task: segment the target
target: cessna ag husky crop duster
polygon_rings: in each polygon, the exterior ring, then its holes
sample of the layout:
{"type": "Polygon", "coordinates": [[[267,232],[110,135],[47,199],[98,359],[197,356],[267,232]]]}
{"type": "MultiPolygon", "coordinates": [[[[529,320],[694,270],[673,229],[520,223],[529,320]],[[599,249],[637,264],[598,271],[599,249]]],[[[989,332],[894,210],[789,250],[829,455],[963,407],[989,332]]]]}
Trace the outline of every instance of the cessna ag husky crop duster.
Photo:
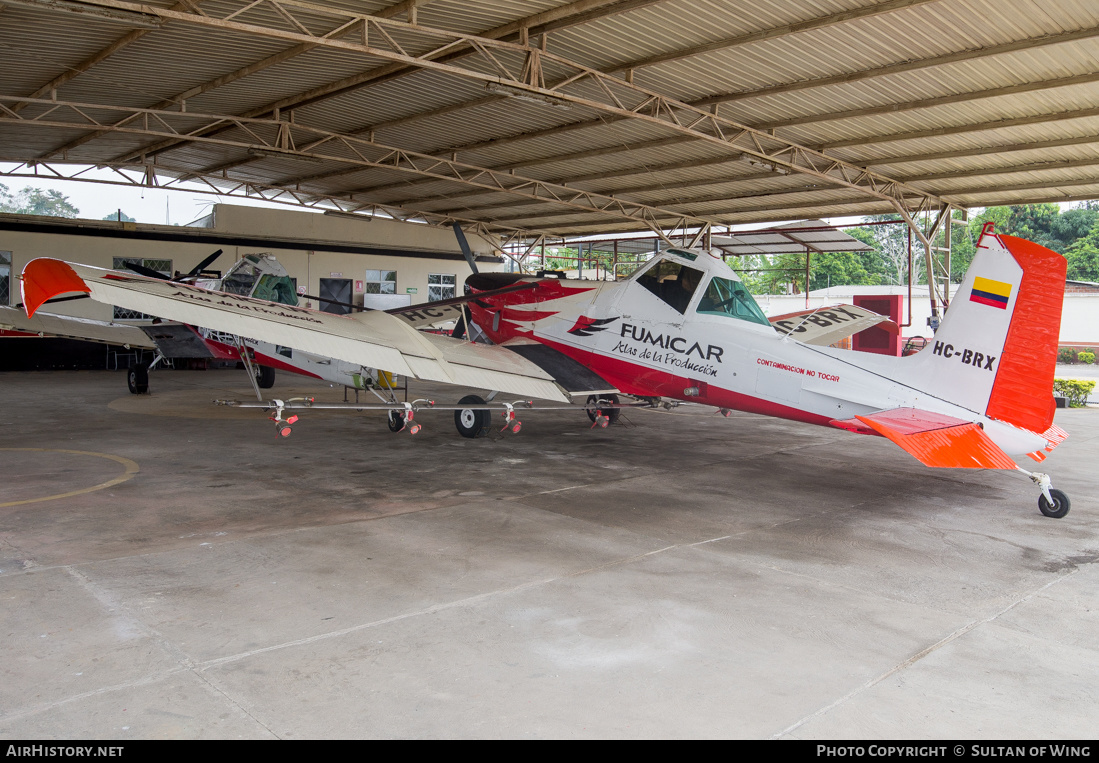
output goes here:
{"type": "MultiPolygon", "coordinates": [[[[818,311],[793,325],[772,326],[725,261],[704,251],[673,249],[660,253],[625,282],[599,282],[492,273],[468,277],[470,321],[496,344],[488,346],[417,332],[415,311],[398,315],[372,311],[347,317],[47,259],[32,260],[23,271],[22,291],[29,314],[48,298],[68,292],[87,292],[96,300],[412,377],[566,403],[578,396],[596,396],[588,414],[604,426],[620,409],[616,394],[706,404],[725,411],[736,409],[888,438],[929,467],[1018,469],[1040,487],[1039,508],[1047,516],[1062,517],[1070,510],[1067,495],[1051,488],[1049,476],[1020,469],[1012,457],[1026,455],[1039,462],[1067,436],[1054,423],[1052,388],[1066,269],[1064,257],[1025,240],[987,233],[978,241],[978,252],[934,340],[917,355],[898,358],[847,351],[799,341],[800,329],[857,319],[847,308],[818,311]]],[[[489,415],[484,399],[471,395],[459,401],[454,419],[466,437],[487,431],[489,415]]],[[[505,424],[512,425],[515,404],[503,403],[505,424]]],[[[409,420],[416,405],[404,403],[409,420]]],[[[278,420],[286,404],[276,400],[278,420]]]]}
{"type": "MultiPolygon", "coordinates": [[[[262,399],[259,389],[273,387],[277,369],[328,381],[356,389],[364,389],[380,384],[384,387],[387,378],[380,380],[376,371],[357,364],[309,354],[273,343],[263,342],[229,333],[185,324],[156,321],[149,326],[78,318],[41,312],[28,317],[16,309],[0,308],[0,327],[50,336],[80,339],[121,346],[138,351],[153,351],[152,362],[138,361],[128,370],[127,381],[130,393],[141,394],[148,391],[150,372],[166,359],[206,359],[243,361],[258,397],[262,399]]],[[[223,252],[219,249],[186,274],[172,278],[137,264],[128,265],[134,272],[154,279],[191,284],[212,291],[221,291],[291,306],[299,304],[293,283],[284,267],[271,255],[247,255],[233,264],[223,276],[211,277],[204,271],[223,252]]]]}

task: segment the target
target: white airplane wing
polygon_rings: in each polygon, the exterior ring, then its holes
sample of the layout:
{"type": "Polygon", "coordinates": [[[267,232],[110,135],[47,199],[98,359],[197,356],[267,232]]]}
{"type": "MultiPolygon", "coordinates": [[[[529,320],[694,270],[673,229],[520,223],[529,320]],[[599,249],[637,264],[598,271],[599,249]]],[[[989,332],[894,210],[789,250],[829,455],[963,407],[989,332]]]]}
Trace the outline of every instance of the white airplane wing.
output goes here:
{"type": "Polygon", "coordinates": [[[827,346],[873,326],[881,324],[884,329],[894,334],[899,333],[899,327],[886,316],[852,305],[842,304],[833,306],[806,310],[770,317],[769,321],[776,330],[805,344],[827,346]]]}
{"type": "Polygon", "coordinates": [[[140,327],[133,325],[39,312],[30,317],[17,308],[0,307],[0,328],[32,333],[43,336],[77,339],[133,348],[153,349],[154,343],[140,327]]]}
{"type": "Polygon", "coordinates": [[[394,311],[393,314],[397,315],[408,325],[419,330],[436,328],[455,323],[463,314],[462,306],[458,304],[448,304],[441,307],[434,306],[430,304],[405,308],[398,312],[394,311]]]}
{"type": "Polygon", "coordinates": [[[563,402],[570,400],[542,368],[504,347],[475,346],[462,341],[420,332],[398,317],[377,310],[346,317],[115,271],[43,258],[29,262],[23,271],[21,286],[27,313],[32,315],[45,300],[67,292],[85,292],[98,301],[181,322],[236,334],[410,377],[563,402]]]}

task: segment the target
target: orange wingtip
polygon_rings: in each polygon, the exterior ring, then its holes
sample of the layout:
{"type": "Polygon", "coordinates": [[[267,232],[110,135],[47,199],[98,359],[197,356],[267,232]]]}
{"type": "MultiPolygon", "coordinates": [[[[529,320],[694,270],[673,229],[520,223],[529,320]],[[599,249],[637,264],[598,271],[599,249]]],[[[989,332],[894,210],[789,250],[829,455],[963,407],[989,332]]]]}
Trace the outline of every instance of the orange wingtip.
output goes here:
{"type": "Polygon", "coordinates": [[[62,261],[49,258],[38,258],[29,262],[22,270],[21,291],[24,308],[28,316],[32,316],[43,303],[56,296],[71,292],[79,292],[90,293],[90,289],[87,285],[68,264],[62,261]]]}

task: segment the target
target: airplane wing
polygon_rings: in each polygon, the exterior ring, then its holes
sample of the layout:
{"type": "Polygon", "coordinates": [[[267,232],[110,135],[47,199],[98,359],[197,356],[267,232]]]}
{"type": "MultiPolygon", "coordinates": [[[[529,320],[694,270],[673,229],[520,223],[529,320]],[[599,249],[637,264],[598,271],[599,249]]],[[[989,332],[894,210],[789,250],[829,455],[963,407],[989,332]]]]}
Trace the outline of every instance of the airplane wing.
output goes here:
{"type": "Polygon", "coordinates": [[[248,337],[415,378],[563,402],[570,401],[548,372],[504,347],[481,346],[417,331],[401,319],[378,310],[346,317],[130,274],[39,257],[27,264],[23,271],[21,286],[28,315],[32,315],[45,300],[69,292],[86,292],[95,300],[173,320],[248,337]]]}
{"type": "Polygon", "coordinates": [[[400,316],[406,324],[420,330],[434,328],[456,321],[463,317],[465,310],[464,305],[469,302],[495,296],[536,288],[537,284],[531,281],[522,281],[499,288],[481,291],[475,294],[431,302],[393,308],[384,311],[389,314],[400,316]]]}
{"type": "Polygon", "coordinates": [[[36,335],[85,340],[131,348],[153,349],[154,343],[140,327],[133,325],[39,312],[29,317],[22,310],[6,307],[0,307],[0,328],[32,333],[36,335]]]}
{"type": "Polygon", "coordinates": [[[873,326],[881,324],[883,328],[893,334],[897,334],[900,330],[896,323],[887,317],[854,305],[842,304],[829,307],[804,310],[772,317],[768,319],[773,327],[781,333],[786,334],[805,344],[827,346],[873,326]]]}
{"type": "Polygon", "coordinates": [[[446,324],[455,322],[464,315],[462,305],[453,305],[435,306],[430,303],[426,305],[418,305],[413,307],[403,308],[398,311],[385,311],[391,314],[397,315],[409,326],[419,330],[437,328],[446,324]]]}

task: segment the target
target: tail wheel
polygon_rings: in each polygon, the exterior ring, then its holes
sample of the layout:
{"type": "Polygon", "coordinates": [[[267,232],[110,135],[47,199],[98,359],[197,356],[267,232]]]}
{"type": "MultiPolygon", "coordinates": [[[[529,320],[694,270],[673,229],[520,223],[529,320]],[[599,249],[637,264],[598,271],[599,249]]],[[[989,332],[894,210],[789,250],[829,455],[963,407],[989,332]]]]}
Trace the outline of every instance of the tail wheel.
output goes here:
{"type": "Polygon", "coordinates": [[[148,366],[139,363],[131,367],[128,372],[127,379],[128,387],[131,394],[143,394],[148,392],[148,366]]]}
{"type": "MultiPolygon", "coordinates": [[[[619,399],[617,395],[611,394],[599,396],[592,395],[587,398],[587,414],[590,421],[596,424],[598,415],[597,410],[601,404],[614,405],[618,405],[619,399]]],[[[621,413],[621,409],[615,407],[605,409],[601,411],[601,415],[606,419],[606,424],[615,424],[619,419],[621,413]]]]}
{"type": "Polygon", "coordinates": [[[404,412],[394,411],[389,411],[388,414],[387,421],[390,431],[395,433],[403,430],[406,424],[404,412]]]}
{"type": "MultiPolygon", "coordinates": [[[[455,424],[458,431],[463,437],[476,438],[487,434],[490,423],[489,410],[461,409],[455,412],[455,424]]],[[[474,405],[483,406],[486,402],[477,395],[468,395],[458,401],[458,405],[474,405]]]]}
{"type": "Polygon", "coordinates": [[[256,377],[258,387],[265,389],[273,387],[275,380],[275,368],[266,366],[256,366],[256,377]]]}
{"type": "Polygon", "coordinates": [[[1041,495],[1038,502],[1041,513],[1052,518],[1062,518],[1069,512],[1070,506],[1070,502],[1067,496],[1063,491],[1056,489],[1050,489],[1050,495],[1053,500],[1052,506],[1043,494],[1041,495]]]}

